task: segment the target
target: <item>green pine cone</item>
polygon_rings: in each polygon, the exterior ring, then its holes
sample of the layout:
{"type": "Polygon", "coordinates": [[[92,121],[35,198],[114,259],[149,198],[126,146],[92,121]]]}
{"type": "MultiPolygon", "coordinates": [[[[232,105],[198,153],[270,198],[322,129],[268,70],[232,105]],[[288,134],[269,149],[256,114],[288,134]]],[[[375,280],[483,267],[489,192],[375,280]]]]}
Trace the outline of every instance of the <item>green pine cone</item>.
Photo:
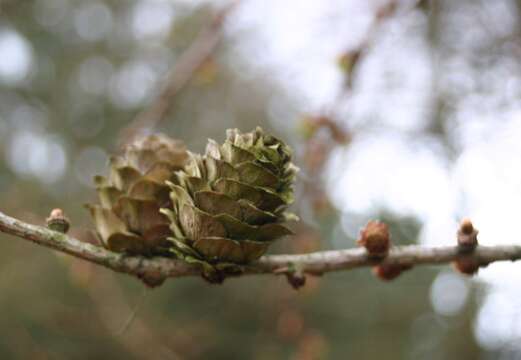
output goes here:
{"type": "Polygon", "coordinates": [[[280,223],[297,217],[286,212],[287,206],[293,202],[293,185],[297,169],[291,162],[291,150],[286,144],[259,129],[242,135],[238,129],[227,130],[227,140],[221,145],[210,139],[204,156],[190,153],[188,163],[184,170],[176,173],[176,179],[170,182],[172,206],[161,210],[171,222],[173,250],[178,256],[190,261],[202,264],[207,270],[212,268],[234,270],[233,264],[246,264],[262,256],[274,240],[290,234],[290,230],[280,223]]]}
{"type": "Polygon", "coordinates": [[[123,155],[110,158],[110,173],[108,177],[98,176],[94,178],[100,203],[87,205],[90,211],[98,234],[103,246],[113,251],[134,254],[151,255],[169,252],[166,248],[171,247],[171,242],[166,239],[171,235],[169,218],[160,213],[160,207],[171,207],[170,190],[166,184],[167,180],[173,180],[176,172],[185,166],[189,157],[185,146],[182,141],[172,139],[165,135],[148,135],[125,147],[123,155]]]}

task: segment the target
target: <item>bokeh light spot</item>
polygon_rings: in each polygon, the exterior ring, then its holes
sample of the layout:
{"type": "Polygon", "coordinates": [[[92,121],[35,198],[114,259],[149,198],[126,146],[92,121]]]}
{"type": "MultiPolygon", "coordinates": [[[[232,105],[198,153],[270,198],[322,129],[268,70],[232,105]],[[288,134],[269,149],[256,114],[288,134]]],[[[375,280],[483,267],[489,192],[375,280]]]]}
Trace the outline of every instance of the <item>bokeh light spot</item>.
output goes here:
{"type": "Polygon", "coordinates": [[[32,62],[32,52],[30,44],[24,37],[14,30],[8,29],[0,29],[0,81],[9,84],[15,84],[25,79],[31,70],[32,62]]]}
{"type": "Polygon", "coordinates": [[[80,183],[86,186],[92,187],[92,179],[95,174],[103,174],[107,164],[108,155],[102,148],[96,147],[86,147],[80,151],[76,158],[74,163],[75,165],[74,170],[76,177],[80,183]]]}
{"type": "Polygon", "coordinates": [[[453,273],[441,273],[436,278],[431,287],[430,296],[431,303],[435,311],[440,315],[451,316],[458,314],[465,304],[469,293],[468,287],[462,277],[453,273]]]}
{"type": "Polygon", "coordinates": [[[76,11],[76,15],[74,21],[75,29],[79,36],[85,40],[92,41],[97,41],[102,39],[110,32],[112,25],[112,13],[109,7],[102,3],[92,3],[90,2],[83,5],[76,11]]]}

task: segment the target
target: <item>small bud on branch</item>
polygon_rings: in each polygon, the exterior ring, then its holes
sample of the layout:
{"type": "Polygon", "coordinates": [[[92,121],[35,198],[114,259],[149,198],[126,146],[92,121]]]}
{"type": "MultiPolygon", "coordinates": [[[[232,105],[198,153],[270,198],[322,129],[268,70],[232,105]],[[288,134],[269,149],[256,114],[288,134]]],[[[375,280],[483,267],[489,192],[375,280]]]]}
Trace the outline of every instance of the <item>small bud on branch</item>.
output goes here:
{"type": "Polygon", "coordinates": [[[390,246],[390,236],[387,224],[377,221],[369,221],[365,227],[360,234],[360,238],[357,242],[359,245],[365,247],[365,248],[370,256],[373,257],[381,258],[386,256],[389,250],[390,246]]]}
{"type": "Polygon", "coordinates": [[[293,288],[293,289],[297,290],[304,286],[306,282],[306,277],[303,272],[301,266],[296,265],[291,263],[289,266],[277,269],[274,272],[277,276],[282,274],[286,276],[288,282],[293,288]]]}
{"type": "MultiPolygon", "coordinates": [[[[472,253],[478,245],[477,234],[478,236],[478,231],[474,227],[470,219],[464,218],[461,222],[457,234],[457,241],[460,252],[467,254],[472,253]]],[[[472,275],[478,272],[480,265],[479,261],[476,258],[466,255],[459,258],[453,262],[453,267],[461,273],[468,275],[472,275]]]]}
{"type": "Polygon", "coordinates": [[[67,233],[70,227],[70,223],[68,219],[64,214],[63,209],[56,208],[51,211],[50,216],[46,220],[46,224],[49,229],[59,232],[63,233],[67,233]]]}
{"type": "Polygon", "coordinates": [[[390,281],[398,277],[403,272],[412,268],[412,265],[408,264],[407,265],[397,264],[381,264],[373,267],[373,274],[380,279],[384,281],[390,281]]]}
{"type": "Polygon", "coordinates": [[[461,221],[459,231],[458,229],[457,236],[458,246],[464,251],[472,251],[478,244],[477,238],[478,232],[474,227],[470,219],[466,218],[461,221]]]}
{"type": "Polygon", "coordinates": [[[464,256],[460,258],[453,262],[453,266],[455,270],[463,274],[468,275],[473,275],[477,273],[479,269],[480,265],[479,261],[475,258],[468,256],[464,256]]]}

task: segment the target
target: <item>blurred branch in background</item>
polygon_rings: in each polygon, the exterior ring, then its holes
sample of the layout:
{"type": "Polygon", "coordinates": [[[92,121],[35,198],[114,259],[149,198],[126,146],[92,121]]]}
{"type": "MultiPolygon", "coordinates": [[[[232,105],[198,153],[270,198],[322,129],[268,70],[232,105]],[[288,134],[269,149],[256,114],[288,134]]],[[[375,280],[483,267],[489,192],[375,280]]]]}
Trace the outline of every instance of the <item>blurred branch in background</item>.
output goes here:
{"type": "MultiPolygon", "coordinates": [[[[521,246],[510,245],[492,246],[477,246],[476,231],[470,222],[463,223],[458,233],[458,246],[423,247],[414,245],[389,248],[390,243],[387,227],[382,224],[385,239],[382,240],[380,229],[373,229],[368,236],[369,223],[360,242],[365,248],[324,251],[302,254],[264,256],[259,260],[244,266],[244,274],[287,274],[290,284],[297,288],[304,285],[304,274],[321,275],[327,272],[345,270],[361,267],[374,266],[376,275],[385,280],[390,280],[415,265],[438,264],[453,262],[461,273],[473,274],[481,267],[496,261],[513,260],[521,259],[521,246]],[[370,243],[377,245],[376,253],[370,243]],[[382,251],[381,241],[385,243],[382,251]]],[[[89,244],[55,231],[42,227],[28,224],[0,213],[0,232],[7,233],[97,264],[116,271],[136,276],[152,287],[162,284],[166,278],[173,277],[195,276],[200,275],[201,269],[199,265],[190,264],[185,261],[162,257],[148,258],[115,253],[95,245],[89,244]]]]}
{"type": "Polygon", "coordinates": [[[239,0],[235,0],[218,12],[210,22],[200,31],[198,35],[186,51],[182,53],[172,70],[165,80],[164,87],[150,105],[140,112],[132,122],[120,132],[119,146],[123,146],[131,141],[141,133],[156,127],[166,118],[172,106],[174,98],[190,81],[196,72],[209,58],[213,53],[219,44],[222,36],[222,28],[229,13],[239,4],[239,0]]]}
{"type": "Polygon", "coordinates": [[[309,177],[305,184],[305,189],[311,199],[314,210],[320,213],[328,210],[329,204],[326,193],[319,185],[317,177],[321,173],[332,151],[338,146],[347,146],[351,141],[354,134],[339,123],[341,108],[345,106],[345,103],[353,92],[354,83],[360,64],[371,48],[382,25],[395,14],[399,4],[397,0],[391,0],[377,8],[370,25],[363,38],[356,47],[346,50],[339,56],[338,63],[343,75],[343,84],[339,90],[332,104],[327,108],[318,114],[305,115],[301,125],[306,141],[304,149],[304,159],[309,177]]]}

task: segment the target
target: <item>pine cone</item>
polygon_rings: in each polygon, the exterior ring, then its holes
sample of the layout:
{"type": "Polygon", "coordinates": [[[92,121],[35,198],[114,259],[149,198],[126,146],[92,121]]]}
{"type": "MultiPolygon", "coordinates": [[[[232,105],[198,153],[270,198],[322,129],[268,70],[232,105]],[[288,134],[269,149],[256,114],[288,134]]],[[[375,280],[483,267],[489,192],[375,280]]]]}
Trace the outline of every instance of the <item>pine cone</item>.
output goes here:
{"type": "Polygon", "coordinates": [[[188,164],[182,172],[178,172],[175,181],[169,183],[171,190],[172,207],[161,210],[171,220],[173,251],[180,257],[188,261],[197,262],[203,265],[205,269],[236,264],[245,264],[257,259],[263,255],[274,240],[292,232],[280,223],[297,217],[284,211],[293,200],[293,184],[297,168],[291,162],[291,150],[286,144],[258,129],[242,135],[238,129],[227,130],[227,140],[221,145],[210,139],[204,156],[190,153],[188,164]]]}
{"type": "Polygon", "coordinates": [[[166,180],[172,180],[176,171],[184,167],[188,159],[188,153],[182,141],[172,139],[165,135],[151,135],[139,139],[125,148],[122,156],[115,156],[110,159],[110,173],[108,177],[98,176],[94,178],[99,198],[100,205],[87,205],[91,213],[97,231],[103,245],[112,251],[148,255],[164,253],[171,243],[167,239],[171,234],[169,226],[169,220],[159,211],[161,207],[171,207],[170,190],[166,184],[166,180]]]}

